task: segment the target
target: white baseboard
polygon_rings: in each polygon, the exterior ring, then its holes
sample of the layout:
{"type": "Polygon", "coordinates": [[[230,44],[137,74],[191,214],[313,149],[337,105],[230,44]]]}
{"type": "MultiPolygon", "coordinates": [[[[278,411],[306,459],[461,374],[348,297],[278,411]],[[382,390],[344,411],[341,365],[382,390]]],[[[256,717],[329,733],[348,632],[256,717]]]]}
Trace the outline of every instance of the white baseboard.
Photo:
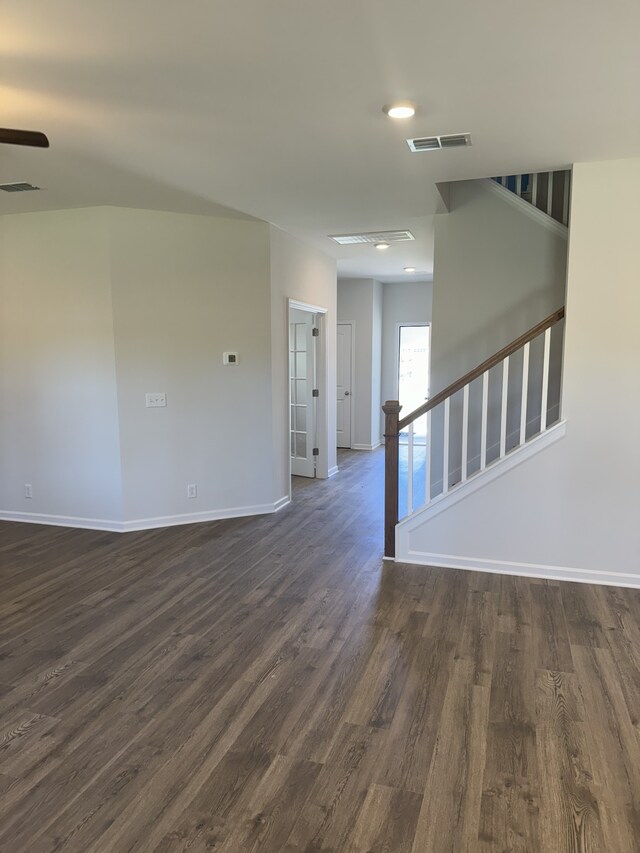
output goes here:
{"type": "Polygon", "coordinates": [[[371,451],[376,449],[381,446],[382,441],[378,440],[375,444],[359,444],[353,443],[350,449],[356,450],[360,450],[371,451]]]}
{"type": "Polygon", "coordinates": [[[603,571],[570,567],[503,561],[415,551],[409,551],[405,554],[396,556],[395,562],[490,573],[520,576],[534,578],[635,588],[640,588],[640,574],[603,571]]]}
{"type": "Polygon", "coordinates": [[[0,521],[6,521],[83,529],[87,529],[114,532],[124,532],[125,529],[122,522],[113,520],[46,514],[31,513],[12,511],[0,511],[0,521]]]}
{"type": "Polygon", "coordinates": [[[273,503],[240,507],[236,507],[192,513],[139,519],[128,521],[120,521],[68,516],[7,511],[0,511],[0,521],[8,521],[104,531],[122,533],[189,524],[274,513],[286,506],[291,501],[288,495],[273,503]]]}
{"type": "Polygon", "coordinates": [[[334,466],[329,469],[327,477],[330,478],[334,476],[339,473],[339,469],[337,465],[335,466],[334,466]]]}

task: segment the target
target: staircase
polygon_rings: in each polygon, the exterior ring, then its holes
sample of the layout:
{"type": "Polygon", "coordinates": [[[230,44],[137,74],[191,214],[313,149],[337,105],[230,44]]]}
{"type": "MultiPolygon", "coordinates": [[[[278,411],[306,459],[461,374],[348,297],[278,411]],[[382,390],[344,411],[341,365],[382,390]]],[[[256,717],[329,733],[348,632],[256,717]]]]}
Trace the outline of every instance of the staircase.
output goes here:
{"type": "MultiPolygon", "coordinates": [[[[396,538],[402,542],[402,534],[508,470],[564,434],[564,423],[560,418],[560,398],[565,309],[561,307],[412,412],[402,416],[399,401],[387,401],[383,407],[385,418],[385,558],[396,559],[396,538]]],[[[570,171],[497,177],[484,183],[507,200],[566,235],[569,215],[570,171]]]]}

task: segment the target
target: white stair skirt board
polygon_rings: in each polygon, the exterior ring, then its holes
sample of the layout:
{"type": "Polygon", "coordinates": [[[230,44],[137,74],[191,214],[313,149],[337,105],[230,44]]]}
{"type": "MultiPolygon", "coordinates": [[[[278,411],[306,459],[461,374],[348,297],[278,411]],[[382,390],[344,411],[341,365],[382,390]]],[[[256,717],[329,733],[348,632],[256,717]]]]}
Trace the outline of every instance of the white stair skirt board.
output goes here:
{"type": "MultiPolygon", "coordinates": [[[[519,448],[520,423],[516,429],[507,434],[505,441],[506,446],[511,448],[505,455],[509,455],[519,448]]],[[[551,425],[544,432],[560,424],[559,417],[559,405],[556,404],[548,410],[547,422],[551,425]]],[[[487,468],[499,461],[500,442],[499,440],[487,448],[487,455],[492,461],[487,464],[487,468]]],[[[480,452],[467,460],[467,468],[474,470],[474,476],[480,472],[480,452]]],[[[458,465],[449,471],[449,479],[457,483],[462,477],[462,465],[458,465]]],[[[440,478],[431,483],[431,489],[435,499],[442,491],[442,479],[440,478]]],[[[541,418],[537,416],[527,422],[525,432],[529,432],[530,428],[541,418]]],[[[536,433],[527,440],[527,445],[542,433],[536,433]]],[[[455,487],[450,486],[450,490],[455,487]]]]}
{"type": "Polygon", "coordinates": [[[83,529],[89,529],[120,533],[138,531],[173,526],[275,513],[291,502],[289,496],[285,496],[273,503],[242,507],[237,507],[193,513],[125,521],[118,521],[68,516],[4,511],[0,511],[0,521],[8,521],[83,529]]]}
{"type": "Polygon", "coordinates": [[[356,450],[360,450],[371,451],[376,449],[381,446],[382,443],[379,439],[376,443],[372,444],[359,444],[353,443],[350,449],[356,450]]]}
{"type": "Polygon", "coordinates": [[[541,564],[513,563],[505,561],[495,561],[478,558],[423,552],[409,552],[401,556],[396,556],[395,562],[422,565],[443,568],[501,574],[543,579],[634,588],[640,589],[640,574],[618,573],[602,570],[583,569],[575,567],[564,567],[541,564]]]}
{"type": "Polygon", "coordinates": [[[489,191],[498,196],[518,210],[543,226],[565,239],[568,239],[568,227],[558,222],[545,212],[540,210],[531,203],[519,197],[513,192],[492,179],[489,178],[480,180],[477,182],[489,191]]]}
{"type": "MultiPolygon", "coordinates": [[[[424,523],[475,492],[531,457],[543,449],[563,438],[566,433],[566,421],[562,420],[544,432],[533,437],[524,444],[513,449],[507,455],[492,462],[484,469],[474,473],[466,480],[450,487],[449,491],[435,496],[430,504],[419,509],[399,522],[396,527],[396,555],[409,554],[408,535],[424,523]]],[[[407,559],[403,560],[398,555],[397,560],[401,562],[412,562],[407,559]]]]}

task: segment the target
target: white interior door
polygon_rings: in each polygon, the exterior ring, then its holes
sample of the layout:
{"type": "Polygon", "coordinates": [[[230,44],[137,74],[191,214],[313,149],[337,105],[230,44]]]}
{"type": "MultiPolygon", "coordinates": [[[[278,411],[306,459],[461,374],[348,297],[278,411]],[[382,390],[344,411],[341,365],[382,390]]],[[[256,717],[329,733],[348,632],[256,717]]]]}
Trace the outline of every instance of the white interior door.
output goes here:
{"type": "Polygon", "coordinates": [[[316,319],[313,313],[292,308],[289,312],[289,360],[290,396],[291,474],[315,478],[316,458],[314,454],[316,432],[316,409],[314,396],[316,363],[315,344],[316,338],[313,334],[316,319]]]}
{"type": "Polygon", "coordinates": [[[351,442],[352,358],[352,324],[340,323],[337,326],[337,403],[336,407],[337,415],[337,447],[344,448],[351,448],[351,442]]]}

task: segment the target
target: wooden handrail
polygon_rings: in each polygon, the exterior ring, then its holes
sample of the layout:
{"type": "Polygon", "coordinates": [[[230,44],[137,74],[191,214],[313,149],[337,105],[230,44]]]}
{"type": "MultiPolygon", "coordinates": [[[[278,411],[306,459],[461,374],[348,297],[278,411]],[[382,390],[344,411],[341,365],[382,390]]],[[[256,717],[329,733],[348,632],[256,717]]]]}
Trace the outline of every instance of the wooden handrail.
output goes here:
{"type": "Polygon", "coordinates": [[[385,416],[385,558],[395,558],[395,530],[398,520],[399,431],[446,400],[454,394],[514,353],[564,318],[566,310],[562,307],[496,353],[403,418],[399,419],[401,407],[398,401],[387,401],[382,408],[385,416]]]}
{"type": "Polygon", "coordinates": [[[452,383],[418,408],[398,421],[398,432],[421,416],[434,408],[468,384],[478,378],[529,342],[564,318],[566,308],[562,307],[543,320],[459,379],[452,383]]]}

